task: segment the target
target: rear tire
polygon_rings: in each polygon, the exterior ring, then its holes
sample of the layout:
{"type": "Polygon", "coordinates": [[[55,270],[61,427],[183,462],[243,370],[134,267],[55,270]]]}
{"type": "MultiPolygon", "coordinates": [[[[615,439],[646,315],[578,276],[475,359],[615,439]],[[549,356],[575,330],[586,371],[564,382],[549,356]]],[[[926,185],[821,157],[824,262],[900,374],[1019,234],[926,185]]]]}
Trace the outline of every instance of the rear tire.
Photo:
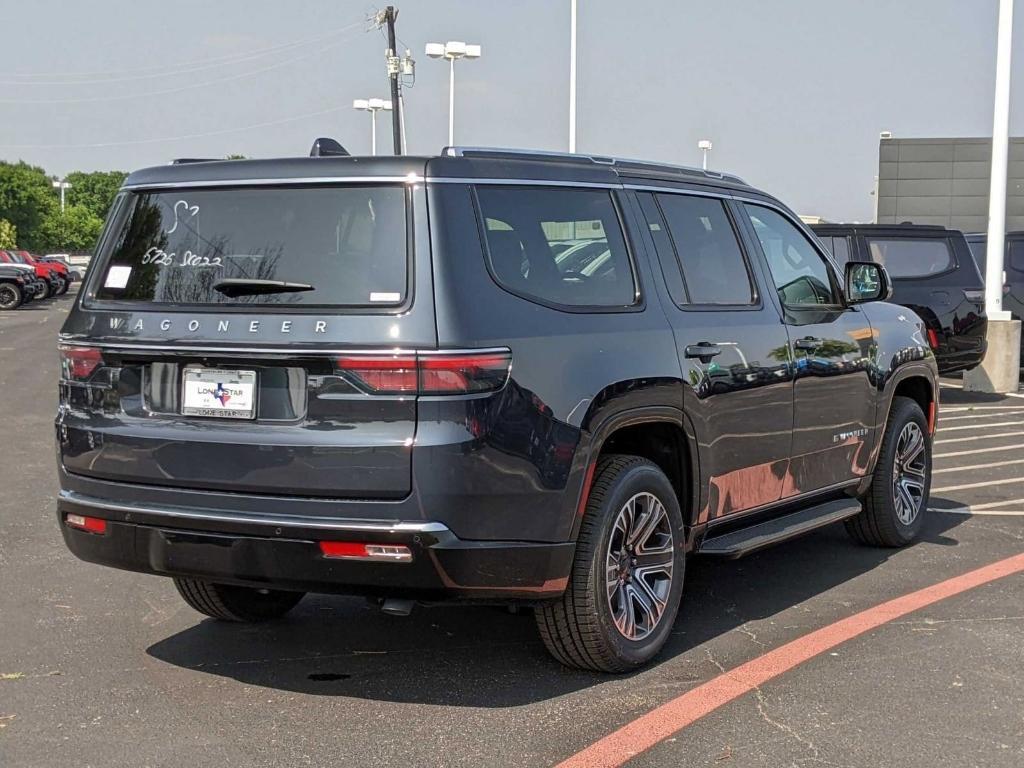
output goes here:
{"type": "Polygon", "coordinates": [[[20,306],[23,300],[23,294],[16,285],[9,283],[0,283],[0,310],[13,310],[20,306]]]}
{"type": "Polygon", "coordinates": [[[675,490],[661,469],[647,459],[626,455],[608,455],[598,462],[577,544],[575,558],[564,596],[535,608],[535,618],[545,646],[556,659],[567,666],[603,672],[622,673],[644,665],[657,655],[669,637],[680,606],[685,565],[682,516],[675,490]]]}
{"type": "Polygon", "coordinates": [[[67,293],[70,284],[68,280],[64,277],[60,278],[59,285],[54,295],[63,295],[67,293]]]}
{"type": "Polygon", "coordinates": [[[931,482],[932,446],[926,418],[915,400],[899,396],[893,400],[871,487],[862,499],[863,511],[846,522],[846,531],[861,544],[880,547],[902,547],[908,545],[919,535],[927,508],[931,482]]]}
{"type": "Polygon", "coordinates": [[[36,299],[45,300],[51,296],[51,288],[50,284],[48,280],[44,280],[42,284],[42,291],[38,293],[35,297],[36,299]]]}
{"type": "Polygon", "coordinates": [[[301,601],[306,593],[220,584],[192,578],[174,577],[174,583],[179,593],[188,605],[197,611],[213,618],[228,621],[250,623],[268,621],[284,616],[301,601]]]}

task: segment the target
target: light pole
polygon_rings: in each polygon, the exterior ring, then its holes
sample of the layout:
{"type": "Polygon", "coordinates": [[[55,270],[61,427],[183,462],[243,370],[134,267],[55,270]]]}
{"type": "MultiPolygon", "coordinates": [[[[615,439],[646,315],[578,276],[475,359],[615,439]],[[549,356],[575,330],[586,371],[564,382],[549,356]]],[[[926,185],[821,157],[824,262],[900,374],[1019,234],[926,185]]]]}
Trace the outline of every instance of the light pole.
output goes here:
{"type": "Polygon", "coordinates": [[[702,167],[705,172],[708,168],[708,156],[713,146],[712,141],[710,140],[704,139],[698,141],[698,148],[703,152],[702,167]]]}
{"type": "Polygon", "coordinates": [[[56,180],[52,182],[52,186],[60,190],[61,215],[63,215],[65,211],[65,196],[66,190],[71,188],[73,185],[65,180],[56,180]]]}
{"type": "Polygon", "coordinates": [[[577,93],[577,0],[571,0],[570,9],[571,14],[570,27],[570,71],[569,94],[569,153],[576,153],[577,93]]]}
{"type": "Polygon", "coordinates": [[[1020,344],[1021,324],[1001,307],[1004,282],[1005,230],[1011,89],[1011,60],[1013,13],[1013,0],[999,0],[992,152],[985,282],[985,310],[988,321],[986,334],[987,350],[983,364],[964,373],[964,390],[994,393],[1016,393],[1019,385],[1020,344]]]}
{"type": "Polygon", "coordinates": [[[456,60],[461,58],[472,59],[480,58],[482,46],[458,41],[449,41],[445,43],[427,43],[425,51],[426,55],[434,59],[442,58],[447,59],[450,65],[449,88],[449,125],[448,146],[454,146],[455,85],[455,74],[454,65],[456,60]]]}
{"type": "Polygon", "coordinates": [[[370,99],[357,99],[353,101],[353,108],[357,110],[370,112],[371,116],[371,154],[376,156],[376,115],[378,111],[389,111],[393,109],[392,101],[377,98],[370,99]]]}

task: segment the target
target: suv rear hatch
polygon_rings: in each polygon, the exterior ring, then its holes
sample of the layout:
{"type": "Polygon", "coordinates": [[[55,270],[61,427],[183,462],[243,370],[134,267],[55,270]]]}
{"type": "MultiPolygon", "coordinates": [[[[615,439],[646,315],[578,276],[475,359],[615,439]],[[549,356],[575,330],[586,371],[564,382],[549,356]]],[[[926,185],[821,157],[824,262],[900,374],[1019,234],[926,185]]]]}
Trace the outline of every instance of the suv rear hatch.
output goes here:
{"type": "Polygon", "coordinates": [[[58,425],[64,468],[73,474],[136,484],[244,493],[354,499],[397,499],[410,493],[412,448],[416,427],[417,351],[437,348],[426,238],[417,250],[413,211],[425,221],[424,201],[410,183],[375,183],[153,188],[122,193],[113,210],[83,296],[62,332],[62,404],[58,425]]]}

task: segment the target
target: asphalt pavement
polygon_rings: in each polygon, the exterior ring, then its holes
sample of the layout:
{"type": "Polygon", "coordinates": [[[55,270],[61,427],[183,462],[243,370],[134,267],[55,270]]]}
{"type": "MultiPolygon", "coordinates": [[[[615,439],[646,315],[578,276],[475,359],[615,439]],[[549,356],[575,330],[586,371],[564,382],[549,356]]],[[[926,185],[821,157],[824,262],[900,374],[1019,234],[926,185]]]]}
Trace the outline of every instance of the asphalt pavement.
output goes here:
{"type": "MultiPolygon", "coordinates": [[[[356,598],[309,596],[285,621],[261,626],[229,626],[199,616],[181,601],[169,580],[83,564],[65,550],[54,514],[56,486],[52,426],[56,397],[56,334],[71,302],[63,297],[0,315],[0,701],[0,766],[503,766],[544,766],[559,763],[646,713],[766,652],[885,601],[1024,552],[1024,394],[1007,397],[969,395],[947,380],[937,442],[932,506],[921,542],[901,551],[855,546],[839,525],[735,562],[693,558],[688,565],[684,606],[667,649],[657,663],[637,674],[613,678],[564,669],[545,654],[529,615],[484,607],[417,608],[409,618],[385,616],[356,598]]],[[[634,766],[779,766],[819,764],[861,767],[1024,766],[1024,575],[1015,574],[939,601],[838,645],[718,708],[627,762],[634,766]]]]}

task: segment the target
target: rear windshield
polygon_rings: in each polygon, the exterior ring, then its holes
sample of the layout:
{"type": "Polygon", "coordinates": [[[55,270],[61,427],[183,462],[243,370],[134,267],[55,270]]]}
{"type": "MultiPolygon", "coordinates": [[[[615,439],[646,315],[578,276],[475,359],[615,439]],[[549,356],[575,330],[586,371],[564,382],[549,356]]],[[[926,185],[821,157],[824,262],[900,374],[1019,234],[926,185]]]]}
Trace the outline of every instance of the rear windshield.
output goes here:
{"type": "Polygon", "coordinates": [[[885,266],[890,276],[894,278],[924,277],[944,272],[955,267],[948,240],[935,238],[917,240],[904,238],[868,238],[867,240],[872,260],[885,266]]]}
{"type": "Polygon", "coordinates": [[[276,305],[382,306],[403,304],[407,293],[407,221],[405,193],[401,186],[371,186],[204,189],[129,193],[121,208],[105,253],[100,255],[104,265],[94,291],[99,300],[195,305],[276,305]],[[289,290],[280,292],[276,286],[251,281],[275,281],[291,284],[289,290]]]}

